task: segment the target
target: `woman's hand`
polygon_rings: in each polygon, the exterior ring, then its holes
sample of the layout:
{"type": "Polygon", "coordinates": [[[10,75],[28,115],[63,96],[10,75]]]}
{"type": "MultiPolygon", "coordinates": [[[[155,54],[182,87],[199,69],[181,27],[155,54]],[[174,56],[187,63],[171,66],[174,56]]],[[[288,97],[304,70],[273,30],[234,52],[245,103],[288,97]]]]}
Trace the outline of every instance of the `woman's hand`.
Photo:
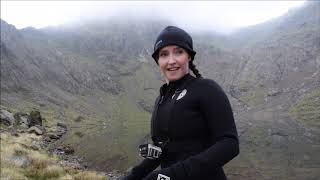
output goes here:
{"type": "Polygon", "coordinates": [[[170,180],[170,178],[172,178],[169,171],[165,169],[161,169],[163,170],[158,170],[151,172],[148,176],[143,179],[144,180],[170,180]]]}

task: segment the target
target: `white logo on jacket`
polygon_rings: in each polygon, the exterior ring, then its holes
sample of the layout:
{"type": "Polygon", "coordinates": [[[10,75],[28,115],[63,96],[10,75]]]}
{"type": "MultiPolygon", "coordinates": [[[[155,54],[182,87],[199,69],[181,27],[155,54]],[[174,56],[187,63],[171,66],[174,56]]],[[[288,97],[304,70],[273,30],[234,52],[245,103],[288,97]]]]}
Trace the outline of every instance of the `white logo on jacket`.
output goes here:
{"type": "Polygon", "coordinates": [[[182,98],[186,95],[187,91],[185,88],[179,95],[177,98],[177,100],[181,99],[182,98]]]}
{"type": "Polygon", "coordinates": [[[162,174],[158,174],[157,180],[170,180],[170,177],[167,176],[162,174]]]}

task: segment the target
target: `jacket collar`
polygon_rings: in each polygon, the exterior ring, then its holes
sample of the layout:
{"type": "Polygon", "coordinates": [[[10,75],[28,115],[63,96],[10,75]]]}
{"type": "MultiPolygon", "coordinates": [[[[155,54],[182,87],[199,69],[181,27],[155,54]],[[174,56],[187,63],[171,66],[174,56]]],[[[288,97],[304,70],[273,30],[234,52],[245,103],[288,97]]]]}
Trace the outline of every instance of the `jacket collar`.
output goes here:
{"type": "Polygon", "coordinates": [[[189,81],[187,80],[192,79],[196,78],[194,77],[188,73],[188,74],[185,75],[181,78],[175,81],[171,82],[169,82],[169,84],[166,83],[161,86],[160,91],[160,95],[164,95],[165,92],[169,89],[177,89],[185,83],[183,82],[189,81]]]}

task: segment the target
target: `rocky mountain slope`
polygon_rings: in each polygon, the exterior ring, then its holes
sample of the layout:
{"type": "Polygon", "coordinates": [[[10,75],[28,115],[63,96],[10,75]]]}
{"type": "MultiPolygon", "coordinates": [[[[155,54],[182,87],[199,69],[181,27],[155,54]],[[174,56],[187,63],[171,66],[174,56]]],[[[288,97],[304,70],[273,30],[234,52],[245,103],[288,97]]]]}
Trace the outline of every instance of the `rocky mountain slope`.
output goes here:
{"type": "MultiPolygon", "coordinates": [[[[150,56],[155,37],[162,28],[171,23],[166,21],[156,21],[116,19],[109,19],[92,22],[39,29],[29,28],[19,30],[1,19],[1,105],[21,111],[27,111],[34,107],[39,108],[51,125],[58,121],[64,121],[70,130],[60,142],[74,147],[75,153],[85,158],[93,168],[107,170],[117,169],[124,170],[141,160],[137,155],[137,145],[149,139],[150,114],[153,102],[163,81],[160,72],[150,56]]],[[[226,166],[227,173],[230,179],[301,179],[316,179],[320,177],[318,170],[320,166],[319,152],[320,148],[320,108],[320,2],[312,1],[299,8],[292,10],[283,16],[253,27],[245,28],[227,37],[217,34],[204,34],[192,32],[197,53],[196,64],[204,76],[215,80],[224,87],[232,103],[240,137],[241,153],[237,158],[226,166]]]]}
{"type": "MultiPolygon", "coordinates": [[[[90,158],[99,158],[102,162],[92,161],[104,168],[114,163],[115,152],[121,153],[116,157],[125,157],[131,153],[129,162],[136,158],[136,145],[140,143],[142,137],[146,135],[149,127],[148,122],[154,98],[161,83],[161,78],[156,66],[148,55],[151,50],[151,36],[145,35],[156,34],[152,29],[143,28],[147,32],[131,28],[135,24],[108,24],[104,26],[98,25],[105,22],[87,23],[83,25],[74,26],[64,26],[60,28],[50,28],[38,30],[30,27],[19,31],[2,20],[1,25],[2,34],[1,45],[1,88],[2,95],[1,104],[13,108],[25,111],[34,106],[40,109],[48,118],[51,123],[57,119],[66,121],[73,131],[66,139],[66,143],[70,143],[79,148],[79,153],[90,158]],[[90,148],[101,149],[102,154],[98,154],[90,148]],[[92,142],[93,144],[89,146],[83,142],[92,142]],[[84,136],[79,136],[79,132],[83,132],[84,136]],[[90,25],[91,29],[82,28],[90,25]],[[123,148],[123,144],[130,149],[123,148]],[[120,39],[123,44],[118,44],[120,39]]],[[[153,29],[159,29],[165,26],[160,23],[156,23],[153,29]]],[[[126,164],[123,160],[116,164],[118,168],[126,164]]]]}
{"type": "Polygon", "coordinates": [[[51,179],[86,180],[98,179],[101,180],[114,179],[109,177],[109,174],[101,172],[90,171],[80,164],[80,160],[72,155],[73,149],[66,147],[55,147],[55,142],[67,131],[66,126],[60,123],[53,127],[43,126],[41,115],[39,111],[33,111],[28,114],[17,112],[14,113],[9,110],[1,109],[0,129],[1,135],[1,176],[0,174],[1,179],[51,179]]]}

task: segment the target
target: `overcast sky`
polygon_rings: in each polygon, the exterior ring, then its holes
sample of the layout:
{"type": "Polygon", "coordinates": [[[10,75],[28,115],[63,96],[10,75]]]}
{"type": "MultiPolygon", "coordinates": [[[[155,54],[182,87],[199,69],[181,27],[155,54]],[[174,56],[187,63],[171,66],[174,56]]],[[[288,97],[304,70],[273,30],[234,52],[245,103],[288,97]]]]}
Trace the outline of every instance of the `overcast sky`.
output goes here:
{"type": "Polygon", "coordinates": [[[14,25],[19,29],[29,26],[40,28],[51,25],[57,25],[79,21],[89,18],[105,17],[109,17],[116,14],[120,14],[128,18],[134,16],[141,18],[146,17],[156,19],[160,16],[170,20],[184,28],[190,28],[198,30],[211,30],[219,32],[229,32],[237,28],[257,24],[282,15],[287,12],[290,8],[295,8],[302,5],[305,1],[117,1],[27,1],[1,1],[1,18],[9,23],[14,25]]]}

